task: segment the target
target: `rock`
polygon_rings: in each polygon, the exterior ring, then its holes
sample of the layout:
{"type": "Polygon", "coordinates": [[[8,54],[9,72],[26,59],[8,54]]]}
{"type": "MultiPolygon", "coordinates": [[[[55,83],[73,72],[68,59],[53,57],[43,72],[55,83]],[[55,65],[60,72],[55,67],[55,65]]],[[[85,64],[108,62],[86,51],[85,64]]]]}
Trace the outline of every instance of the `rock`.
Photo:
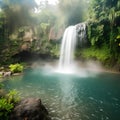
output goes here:
{"type": "Polygon", "coordinates": [[[50,29],[49,36],[49,40],[58,40],[62,38],[65,28],[63,27],[59,28],[59,30],[56,30],[55,27],[53,27],[50,29]]]}
{"type": "Polygon", "coordinates": [[[21,51],[28,50],[30,49],[30,44],[28,43],[24,43],[21,47],[21,51]]]}
{"type": "Polygon", "coordinates": [[[12,72],[10,71],[6,72],[4,72],[3,75],[5,77],[13,75],[12,74],[12,72]]]}
{"type": "Polygon", "coordinates": [[[25,31],[23,38],[23,41],[30,42],[33,40],[33,31],[30,27],[29,29],[25,31]]]}
{"type": "Polygon", "coordinates": [[[14,73],[11,75],[15,76],[19,76],[23,74],[24,73],[20,72],[18,73],[14,73]]]}
{"type": "Polygon", "coordinates": [[[32,98],[28,98],[26,99],[25,99],[20,102],[18,102],[20,103],[16,105],[13,111],[10,116],[10,119],[8,120],[51,120],[49,116],[48,117],[48,112],[44,106],[41,102],[41,101],[40,99],[32,98]]]}

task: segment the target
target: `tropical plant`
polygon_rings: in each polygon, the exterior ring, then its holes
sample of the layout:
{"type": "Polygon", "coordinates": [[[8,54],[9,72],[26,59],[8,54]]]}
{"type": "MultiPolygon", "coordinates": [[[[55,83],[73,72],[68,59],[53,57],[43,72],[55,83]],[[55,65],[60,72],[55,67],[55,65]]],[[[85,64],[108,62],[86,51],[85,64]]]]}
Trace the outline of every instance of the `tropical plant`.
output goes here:
{"type": "Polygon", "coordinates": [[[90,12],[89,16],[88,25],[87,29],[88,39],[90,42],[90,47],[88,51],[86,49],[86,55],[84,50],[84,55],[87,56],[93,56],[98,59],[102,61],[106,61],[109,57],[109,60],[113,61],[113,64],[117,63],[117,62],[119,59],[119,54],[120,50],[119,45],[120,42],[119,41],[120,29],[119,31],[120,20],[120,16],[119,12],[120,12],[119,8],[120,6],[120,2],[116,0],[91,0],[90,3],[90,12]],[[91,49],[91,53],[90,51],[91,49]]]}
{"type": "Polygon", "coordinates": [[[11,103],[8,103],[7,99],[5,98],[1,98],[0,101],[0,119],[3,120],[8,120],[8,116],[10,112],[11,112],[14,107],[15,106],[11,103]]]}
{"type": "Polygon", "coordinates": [[[19,92],[14,89],[15,90],[10,90],[9,93],[7,93],[4,97],[0,98],[0,120],[8,120],[9,113],[11,112],[14,107],[16,103],[20,101],[20,96],[19,92]]]}
{"type": "Polygon", "coordinates": [[[24,68],[23,65],[22,65],[18,63],[14,64],[9,65],[10,71],[14,73],[21,72],[22,72],[24,68]]]}
{"type": "Polygon", "coordinates": [[[20,96],[18,91],[14,89],[12,90],[10,90],[8,94],[6,94],[7,99],[8,103],[14,103],[15,104],[20,101],[20,96]]]}

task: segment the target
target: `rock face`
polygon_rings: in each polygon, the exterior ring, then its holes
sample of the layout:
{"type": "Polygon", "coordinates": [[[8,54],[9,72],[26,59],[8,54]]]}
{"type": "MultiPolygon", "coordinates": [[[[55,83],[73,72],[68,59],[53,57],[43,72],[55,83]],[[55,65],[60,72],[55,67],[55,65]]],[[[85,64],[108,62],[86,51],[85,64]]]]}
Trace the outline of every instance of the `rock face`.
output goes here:
{"type": "Polygon", "coordinates": [[[49,36],[49,40],[58,40],[62,38],[65,28],[63,27],[59,28],[59,30],[56,30],[55,27],[53,27],[50,29],[49,36]]]}
{"type": "Polygon", "coordinates": [[[49,116],[48,117],[48,113],[46,109],[42,104],[40,99],[32,98],[28,98],[24,100],[23,100],[18,104],[16,105],[13,111],[10,116],[10,120],[51,120],[49,116]]]}

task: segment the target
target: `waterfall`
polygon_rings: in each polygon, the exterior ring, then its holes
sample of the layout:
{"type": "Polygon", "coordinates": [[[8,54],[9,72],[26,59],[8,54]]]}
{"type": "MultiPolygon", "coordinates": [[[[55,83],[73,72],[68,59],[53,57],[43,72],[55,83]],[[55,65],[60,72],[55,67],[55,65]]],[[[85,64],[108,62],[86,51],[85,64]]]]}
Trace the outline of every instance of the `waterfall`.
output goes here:
{"type": "Polygon", "coordinates": [[[74,53],[76,44],[77,38],[78,37],[82,39],[83,39],[83,34],[84,32],[82,31],[85,31],[85,25],[82,23],[74,26],[70,26],[67,28],[66,29],[63,36],[61,47],[59,62],[59,71],[64,72],[71,72],[73,71],[75,66],[74,61],[74,53]]]}

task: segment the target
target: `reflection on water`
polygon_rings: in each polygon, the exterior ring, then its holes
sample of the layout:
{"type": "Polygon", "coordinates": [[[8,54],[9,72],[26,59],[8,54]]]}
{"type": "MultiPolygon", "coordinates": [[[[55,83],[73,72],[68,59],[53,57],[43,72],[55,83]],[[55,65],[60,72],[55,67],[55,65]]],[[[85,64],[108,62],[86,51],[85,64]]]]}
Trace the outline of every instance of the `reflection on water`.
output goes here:
{"type": "Polygon", "coordinates": [[[8,78],[9,80],[4,82],[5,84],[5,88],[9,90],[10,89],[16,89],[20,91],[22,97],[40,97],[47,108],[49,112],[52,117],[52,120],[120,120],[120,93],[119,95],[120,87],[120,75],[114,74],[102,74],[92,77],[82,77],[74,75],[57,74],[48,74],[48,71],[41,69],[38,69],[34,70],[27,70],[23,76],[19,76],[8,78]]]}

